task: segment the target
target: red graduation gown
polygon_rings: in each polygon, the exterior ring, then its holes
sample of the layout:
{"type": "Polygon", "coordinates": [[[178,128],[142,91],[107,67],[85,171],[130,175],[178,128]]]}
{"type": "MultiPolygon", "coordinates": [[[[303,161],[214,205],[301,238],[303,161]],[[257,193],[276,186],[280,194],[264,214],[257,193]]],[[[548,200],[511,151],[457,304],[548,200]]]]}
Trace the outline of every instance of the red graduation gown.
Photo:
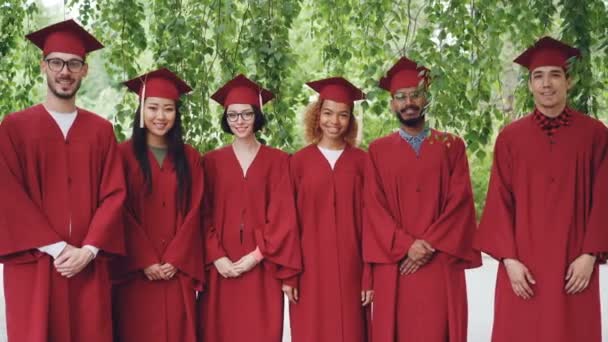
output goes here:
{"type": "Polygon", "coordinates": [[[583,253],[608,252],[608,129],[600,122],[585,115],[568,109],[572,114],[571,125],[560,128],[552,138],[542,131],[531,114],[505,127],[496,140],[494,159],[486,204],[476,239],[476,247],[496,258],[516,258],[528,267],[536,281],[534,298],[527,300],[520,299],[513,291],[504,265],[500,264],[497,277],[493,334],[493,342],[513,341],[524,342],[540,341],[567,342],[577,341],[596,342],[601,341],[599,283],[597,266],[594,271],[588,288],[577,295],[567,295],[564,289],[566,272],[570,263],[583,253]]]}
{"type": "Polygon", "coordinates": [[[290,306],[291,333],[293,342],[366,342],[366,332],[365,309],[361,304],[361,290],[371,290],[371,268],[363,263],[361,245],[363,186],[366,158],[365,152],[359,149],[347,146],[332,170],[330,164],[315,145],[310,145],[296,153],[290,160],[290,167],[296,195],[296,202],[301,239],[304,271],[299,278],[299,303],[290,306]]]}
{"type": "Polygon", "coordinates": [[[80,109],[66,139],[54,120],[41,104],[9,115],[0,123],[0,187],[3,191],[0,197],[0,259],[4,264],[4,278],[8,340],[23,342],[47,342],[112,341],[110,297],[110,284],[107,254],[124,254],[122,207],[125,195],[124,180],[112,126],[109,122],[90,112],[80,109]],[[65,278],[54,269],[52,257],[37,250],[36,248],[63,240],[77,248],[87,244],[100,248],[100,253],[86,268],[73,278],[65,278]]]}
{"type": "Polygon", "coordinates": [[[177,206],[177,184],[174,165],[171,156],[167,155],[161,168],[151,152],[148,152],[152,183],[151,192],[147,193],[143,173],[135,156],[132,143],[128,141],[120,145],[119,149],[123,160],[128,192],[125,208],[127,257],[117,260],[114,266],[115,275],[114,298],[115,322],[117,341],[176,342],[196,342],[196,326],[195,291],[200,290],[203,278],[203,257],[201,231],[200,209],[203,196],[203,174],[199,153],[192,147],[185,145],[186,156],[192,178],[190,204],[185,213],[181,213],[177,206]],[[170,263],[179,270],[171,280],[149,281],[143,272],[144,268],[157,263],[170,263]]]}
{"type": "Polygon", "coordinates": [[[459,138],[452,135],[432,130],[422,144],[419,156],[397,132],[372,142],[369,148],[368,176],[365,185],[365,223],[363,237],[364,260],[373,264],[373,271],[375,295],[372,319],[372,342],[445,341],[448,334],[451,342],[465,342],[467,334],[467,305],[464,269],[480,265],[480,255],[472,249],[472,240],[476,225],[472,192],[464,142],[459,138]],[[398,264],[407,254],[409,248],[415,239],[425,239],[438,251],[432,260],[412,275],[398,275],[398,264]]]}
{"type": "Polygon", "coordinates": [[[281,290],[282,282],[293,278],[301,271],[301,257],[292,187],[289,176],[288,155],[280,150],[262,146],[249,168],[245,177],[231,145],[208,153],[203,158],[206,194],[203,208],[206,239],[207,287],[200,297],[201,324],[199,333],[204,342],[280,342],[282,337],[283,317],[283,295],[281,290]],[[258,246],[265,259],[253,269],[237,278],[223,278],[217,271],[212,262],[225,255],[234,262],[254,250],[258,246]]]}

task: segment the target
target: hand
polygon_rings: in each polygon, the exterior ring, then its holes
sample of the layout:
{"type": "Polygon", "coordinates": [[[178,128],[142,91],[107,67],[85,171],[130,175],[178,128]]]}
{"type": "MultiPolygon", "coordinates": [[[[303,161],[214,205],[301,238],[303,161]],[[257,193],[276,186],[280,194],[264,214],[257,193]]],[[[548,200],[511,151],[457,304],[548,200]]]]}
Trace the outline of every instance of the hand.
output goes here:
{"type": "Polygon", "coordinates": [[[68,244],[53,263],[57,271],[64,277],[71,278],[83,270],[94,258],[92,252],[85,248],[77,248],[68,244]]]}
{"type": "Polygon", "coordinates": [[[149,266],[144,269],[144,273],[149,280],[154,281],[159,280],[163,280],[167,279],[167,276],[162,267],[160,264],[154,264],[149,266]]]}
{"type": "Polygon", "coordinates": [[[399,265],[399,271],[401,275],[410,274],[412,274],[418,270],[421,266],[420,266],[410,258],[406,257],[399,265]]]}
{"type": "Polygon", "coordinates": [[[285,284],[282,285],[282,290],[283,292],[287,297],[290,303],[297,304],[297,303],[299,299],[298,289],[285,284]]]}
{"type": "Polygon", "coordinates": [[[372,290],[365,290],[361,291],[361,298],[362,306],[366,306],[370,304],[373,300],[374,295],[374,291],[372,290]]]}
{"type": "Polygon", "coordinates": [[[231,260],[227,257],[222,257],[214,261],[214,265],[219,273],[225,278],[237,277],[241,274],[235,269],[234,265],[231,260]]]}
{"type": "Polygon", "coordinates": [[[567,271],[566,278],[565,278],[567,282],[565,288],[567,294],[574,294],[579,293],[586,289],[589,284],[595,265],[596,257],[588,254],[583,254],[573,261],[570,265],[567,271]]]}
{"type": "Polygon", "coordinates": [[[178,271],[176,267],[175,267],[169,263],[165,263],[165,264],[160,265],[161,269],[165,275],[165,280],[169,280],[173,278],[177,272],[178,271]]]}
{"type": "Polygon", "coordinates": [[[424,240],[418,239],[411,245],[407,253],[407,257],[418,264],[419,266],[423,266],[432,256],[435,250],[429,243],[424,240]]]}
{"type": "Polygon", "coordinates": [[[252,269],[258,264],[258,261],[251,252],[243,257],[233,264],[235,270],[240,274],[246,273],[252,269]]]}
{"type": "Polygon", "coordinates": [[[531,298],[534,294],[531,285],[536,284],[532,274],[524,264],[519,261],[515,259],[504,259],[503,263],[505,266],[508,275],[511,282],[512,288],[516,295],[526,300],[531,298]]]}

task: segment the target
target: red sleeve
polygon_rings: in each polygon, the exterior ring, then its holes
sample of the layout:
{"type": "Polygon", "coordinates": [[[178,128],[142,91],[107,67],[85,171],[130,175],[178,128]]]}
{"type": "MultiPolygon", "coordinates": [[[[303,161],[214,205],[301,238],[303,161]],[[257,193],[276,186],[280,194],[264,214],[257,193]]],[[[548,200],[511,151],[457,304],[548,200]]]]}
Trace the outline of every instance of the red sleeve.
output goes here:
{"type": "Polygon", "coordinates": [[[397,263],[404,258],[415,239],[410,235],[395,221],[388,208],[387,200],[383,189],[376,158],[376,152],[373,145],[369,149],[368,158],[366,164],[366,173],[364,189],[364,220],[362,237],[363,243],[363,256],[365,261],[371,263],[397,263]]]}
{"type": "MultiPolygon", "coordinates": [[[[209,265],[218,259],[227,256],[227,254],[221,244],[220,238],[213,222],[214,203],[213,202],[214,195],[212,191],[213,187],[208,183],[205,187],[205,193],[203,200],[201,211],[202,219],[202,235],[204,239],[204,247],[203,247],[205,259],[205,265],[209,265]]],[[[206,166],[207,161],[204,156],[202,159],[203,163],[203,169],[205,173],[205,180],[208,181],[215,177],[209,176],[211,168],[206,166]]]]}
{"type": "Polygon", "coordinates": [[[503,135],[499,134],[495,144],[494,157],[486,200],[485,206],[474,243],[475,248],[489,254],[499,260],[506,258],[517,258],[517,252],[514,234],[514,225],[515,201],[512,190],[512,164],[507,143],[503,135]]]}
{"type": "Polygon", "coordinates": [[[373,280],[372,265],[368,263],[365,263],[363,267],[362,279],[361,286],[362,290],[372,290],[373,288],[373,280]]]}
{"type": "Polygon", "coordinates": [[[278,165],[273,166],[273,174],[270,180],[272,182],[268,205],[266,211],[266,223],[259,229],[255,229],[255,236],[257,244],[265,258],[265,262],[270,262],[278,267],[276,275],[278,279],[288,279],[300,273],[302,268],[300,240],[298,234],[296,218],[296,212],[293,194],[293,189],[290,177],[288,159],[288,155],[281,156],[280,160],[276,162],[278,165]]]}
{"type": "Polygon", "coordinates": [[[603,254],[599,259],[604,259],[605,255],[608,251],[608,129],[603,126],[595,142],[592,165],[593,169],[592,172],[593,178],[591,207],[586,227],[582,253],[599,254],[603,254]]]}
{"type": "MultiPolygon", "coordinates": [[[[113,130],[108,122],[108,128],[105,135],[104,142],[106,146],[101,179],[99,186],[99,191],[98,206],[94,214],[90,224],[88,233],[81,245],[92,245],[107,253],[125,255],[123,211],[123,206],[126,195],[125,183],[122,164],[113,130]]],[[[92,184],[89,186],[98,186],[92,184]]]]}
{"type": "MultiPolygon", "coordinates": [[[[294,206],[296,206],[295,215],[296,213],[296,222],[298,241],[301,241],[301,236],[300,221],[296,203],[298,194],[299,186],[298,180],[299,180],[297,169],[296,160],[290,155],[289,162],[289,171],[290,179],[293,191],[294,206]]],[[[300,274],[298,274],[288,279],[284,279],[283,283],[295,288],[299,288],[300,274]]]]}
{"type": "Polygon", "coordinates": [[[119,277],[128,273],[142,270],[151,265],[161,262],[141,223],[136,214],[141,203],[140,189],[136,189],[134,177],[140,176],[130,176],[138,166],[136,162],[129,157],[132,155],[131,144],[124,146],[128,151],[122,151],[124,171],[124,176],[128,183],[128,196],[123,208],[125,225],[125,238],[127,257],[116,259],[113,265],[114,276],[119,277]]]}
{"type": "Polygon", "coordinates": [[[192,177],[190,207],[177,231],[176,235],[169,244],[163,256],[163,261],[171,264],[194,280],[195,286],[198,290],[202,290],[202,286],[204,277],[202,239],[201,234],[200,217],[201,203],[203,198],[204,184],[203,172],[198,153],[195,156],[191,154],[189,158],[190,170],[192,177]]]}
{"type": "Polygon", "coordinates": [[[42,255],[36,248],[50,244],[62,241],[59,235],[54,231],[44,215],[39,208],[29,197],[24,178],[25,171],[19,161],[19,155],[26,152],[19,150],[20,144],[12,134],[17,131],[17,127],[11,127],[12,120],[9,115],[0,124],[0,188],[3,192],[0,196],[0,262],[25,262],[33,260],[42,255]]]}
{"type": "Polygon", "coordinates": [[[449,139],[447,148],[451,168],[447,195],[444,203],[442,203],[441,214],[433,223],[422,238],[438,250],[465,261],[471,266],[481,266],[481,258],[480,253],[473,250],[473,239],[476,229],[476,222],[474,202],[465,144],[460,138],[449,139]]]}

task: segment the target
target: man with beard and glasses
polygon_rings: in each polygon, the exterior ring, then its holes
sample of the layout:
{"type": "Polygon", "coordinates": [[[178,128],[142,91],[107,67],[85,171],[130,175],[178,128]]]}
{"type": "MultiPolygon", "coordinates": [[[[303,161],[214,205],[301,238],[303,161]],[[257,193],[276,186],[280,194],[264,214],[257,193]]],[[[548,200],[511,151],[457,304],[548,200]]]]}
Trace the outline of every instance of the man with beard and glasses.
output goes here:
{"type": "Polygon", "coordinates": [[[372,317],[372,342],[465,342],[467,337],[467,301],[464,269],[480,266],[480,254],[472,249],[472,241],[476,226],[474,204],[464,141],[456,136],[429,128],[425,123],[426,93],[429,83],[429,70],[404,57],[397,62],[380,82],[380,86],[392,93],[391,108],[401,124],[399,131],[378,139],[370,144],[365,191],[365,224],[363,230],[363,252],[365,261],[372,264],[375,294],[372,317]]]}
{"type": "Polygon", "coordinates": [[[492,338],[493,342],[534,342],[538,341],[569,342],[576,341],[601,342],[601,315],[598,265],[604,253],[608,252],[608,130],[602,122],[571,108],[568,103],[567,95],[572,85],[570,76],[569,60],[582,56],[579,50],[549,37],[543,37],[513,61],[529,69],[528,87],[533,96],[535,107],[532,112],[504,127],[496,139],[493,162],[486,202],[474,246],[500,261],[497,276],[495,295],[495,311],[492,338]]]}
{"type": "Polygon", "coordinates": [[[87,53],[103,47],[97,40],[71,19],[30,34],[26,37],[44,51],[40,67],[47,80],[48,91],[43,103],[6,116],[0,125],[0,199],[0,262],[4,263],[4,281],[8,340],[23,342],[112,342],[112,327],[108,265],[108,256],[124,253],[122,205],[125,197],[125,185],[112,124],[97,115],[75,106],[76,94],[88,70],[85,60],[87,53]]]}

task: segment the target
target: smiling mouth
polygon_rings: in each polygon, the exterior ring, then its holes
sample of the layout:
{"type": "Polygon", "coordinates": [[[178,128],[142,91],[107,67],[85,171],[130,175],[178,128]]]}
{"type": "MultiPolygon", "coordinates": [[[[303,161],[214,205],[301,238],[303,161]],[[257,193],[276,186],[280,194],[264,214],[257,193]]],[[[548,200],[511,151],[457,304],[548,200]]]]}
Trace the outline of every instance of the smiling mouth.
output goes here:
{"type": "Polygon", "coordinates": [[[74,84],[74,80],[60,80],[56,81],[56,83],[63,87],[67,87],[72,85],[74,84]]]}

